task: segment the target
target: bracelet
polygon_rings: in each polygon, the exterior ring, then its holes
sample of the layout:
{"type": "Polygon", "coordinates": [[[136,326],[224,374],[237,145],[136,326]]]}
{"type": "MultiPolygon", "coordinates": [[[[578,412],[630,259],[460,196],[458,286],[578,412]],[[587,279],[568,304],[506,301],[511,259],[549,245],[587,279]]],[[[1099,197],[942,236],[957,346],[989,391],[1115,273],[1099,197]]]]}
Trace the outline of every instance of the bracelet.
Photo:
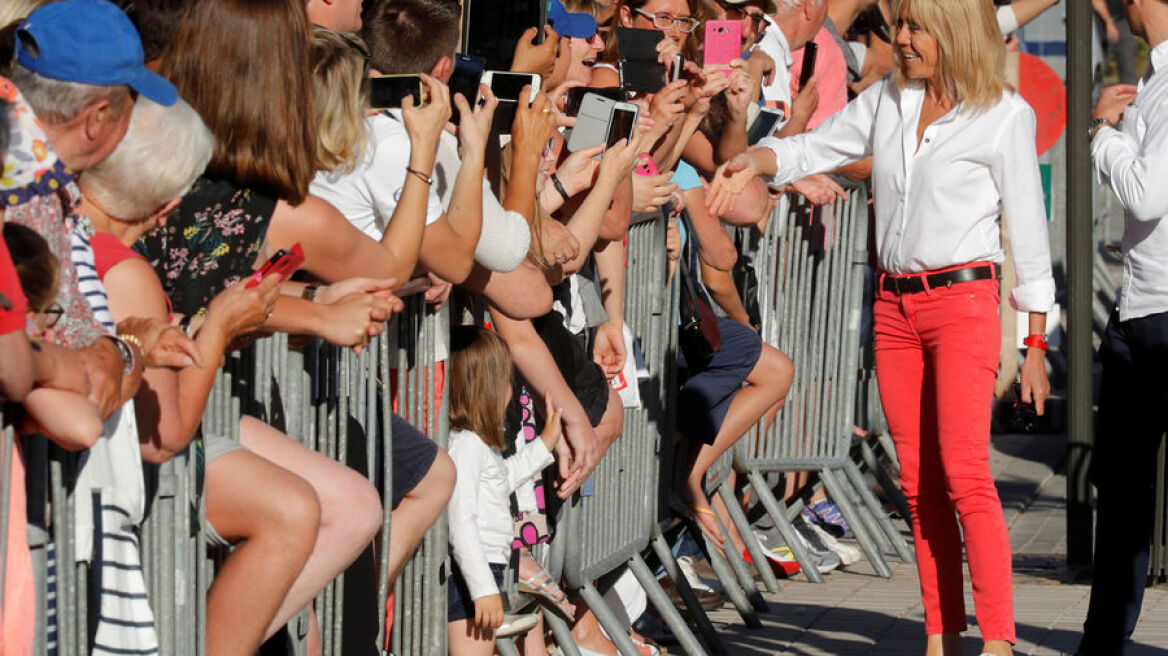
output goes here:
{"type": "Polygon", "coordinates": [[[319,288],[321,286],[319,282],[308,283],[302,291],[301,296],[302,299],[307,301],[314,302],[319,288]]]}
{"type": "Polygon", "coordinates": [[[569,201],[571,197],[567,192],[561,181],[555,173],[551,173],[550,179],[553,184],[555,189],[562,198],[565,203],[569,201]]]}
{"type": "Polygon", "coordinates": [[[127,375],[132,372],[136,363],[134,351],[130,345],[133,344],[141,352],[142,346],[140,341],[136,336],[128,334],[123,334],[116,336],[108,336],[115,344],[123,361],[124,368],[123,375],[127,375]]]}
{"type": "Polygon", "coordinates": [[[1032,334],[1023,339],[1023,344],[1029,348],[1038,348],[1044,351],[1048,350],[1048,343],[1044,334],[1032,334]]]}
{"type": "Polygon", "coordinates": [[[408,173],[413,175],[422,181],[428,186],[432,185],[433,180],[431,176],[413,168],[407,167],[406,169],[408,173]]]}

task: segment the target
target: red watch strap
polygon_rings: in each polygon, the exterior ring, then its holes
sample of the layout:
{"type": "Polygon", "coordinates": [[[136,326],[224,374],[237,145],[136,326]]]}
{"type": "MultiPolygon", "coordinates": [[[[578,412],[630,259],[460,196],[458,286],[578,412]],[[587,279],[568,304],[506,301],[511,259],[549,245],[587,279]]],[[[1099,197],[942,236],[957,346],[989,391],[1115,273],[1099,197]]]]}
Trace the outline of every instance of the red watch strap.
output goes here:
{"type": "Polygon", "coordinates": [[[1039,348],[1043,350],[1048,350],[1048,343],[1044,334],[1031,334],[1025,338],[1023,344],[1028,347],[1039,348]]]}

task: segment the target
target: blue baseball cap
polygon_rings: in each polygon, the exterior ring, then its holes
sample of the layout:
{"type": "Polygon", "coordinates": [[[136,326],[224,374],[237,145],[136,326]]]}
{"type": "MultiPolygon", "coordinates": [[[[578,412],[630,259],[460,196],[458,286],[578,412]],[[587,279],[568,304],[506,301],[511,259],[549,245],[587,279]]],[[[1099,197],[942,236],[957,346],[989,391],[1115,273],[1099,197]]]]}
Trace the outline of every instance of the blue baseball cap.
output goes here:
{"type": "Polygon", "coordinates": [[[586,39],[592,38],[597,32],[598,27],[595,19],[591,14],[568,12],[560,0],[549,0],[548,9],[548,22],[561,37],[572,37],[586,39]]]}
{"type": "Polygon", "coordinates": [[[125,13],[107,0],[63,0],[42,7],[31,13],[17,31],[16,61],[30,71],[47,78],[103,86],[127,85],[151,100],[165,106],[173,105],[178,97],[177,91],[169,81],[149,70],[144,63],[144,53],[138,33],[125,13]]]}

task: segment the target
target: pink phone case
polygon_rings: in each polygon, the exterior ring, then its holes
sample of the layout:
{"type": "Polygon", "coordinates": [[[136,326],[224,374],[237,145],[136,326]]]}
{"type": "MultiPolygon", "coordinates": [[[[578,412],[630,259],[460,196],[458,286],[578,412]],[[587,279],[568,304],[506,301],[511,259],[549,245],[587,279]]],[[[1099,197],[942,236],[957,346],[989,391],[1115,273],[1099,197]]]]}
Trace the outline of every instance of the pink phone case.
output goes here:
{"type": "Polygon", "coordinates": [[[637,156],[641,163],[636,167],[635,172],[640,175],[645,176],[654,176],[659,174],[656,164],[651,155],[647,153],[642,153],[637,156]]]}
{"type": "Polygon", "coordinates": [[[737,20],[722,20],[718,21],[708,21],[705,25],[704,60],[704,66],[729,66],[730,62],[741,56],[742,22],[737,20]]]}

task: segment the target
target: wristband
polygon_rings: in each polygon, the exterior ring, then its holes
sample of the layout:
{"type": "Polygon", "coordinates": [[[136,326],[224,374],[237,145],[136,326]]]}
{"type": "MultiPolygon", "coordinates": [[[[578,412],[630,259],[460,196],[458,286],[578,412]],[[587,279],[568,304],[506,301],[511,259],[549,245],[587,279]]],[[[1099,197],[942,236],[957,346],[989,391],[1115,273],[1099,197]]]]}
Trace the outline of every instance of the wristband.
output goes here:
{"type": "Polygon", "coordinates": [[[317,281],[309,284],[302,290],[301,298],[314,303],[318,290],[321,285],[317,281]]]}
{"type": "Polygon", "coordinates": [[[1044,334],[1032,334],[1023,339],[1023,344],[1029,348],[1038,348],[1044,351],[1048,350],[1048,343],[1044,334]]]}
{"type": "Polygon", "coordinates": [[[562,198],[565,203],[569,201],[570,197],[562,183],[556,174],[552,173],[549,178],[553,184],[555,189],[562,198]]]}

